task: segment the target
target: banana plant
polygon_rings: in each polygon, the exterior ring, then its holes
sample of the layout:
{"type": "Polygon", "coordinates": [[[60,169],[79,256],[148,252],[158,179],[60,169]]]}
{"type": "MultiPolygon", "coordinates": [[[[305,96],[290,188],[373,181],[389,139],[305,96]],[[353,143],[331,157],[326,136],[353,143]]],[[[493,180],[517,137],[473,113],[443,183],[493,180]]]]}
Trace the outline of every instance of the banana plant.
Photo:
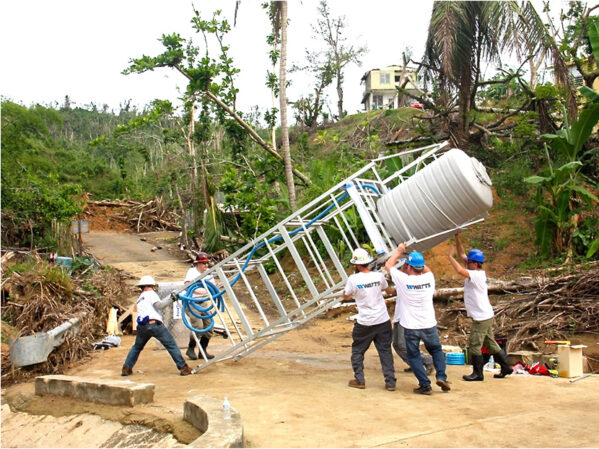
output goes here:
{"type": "Polygon", "coordinates": [[[588,104],[574,123],[570,126],[566,123],[564,128],[556,134],[546,134],[542,136],[550,141],[551,147],[556,153],[559,160],[563,162],[558,168],[554,168],[554,163],[551,158],[546,143],[544,148],[548,163],[547,172],[544,176],[537,175],[526,178],[526,182],[538,186],[537,200],[539,211],[535,225],[537,241],[543,255],[548,256],[554,249],[559,253],[567,249],[567,262],[571,258],[573,245],[572,238],[578,227],[581,211],[592,208],[599,200],[588,187],[597,187],[596,183],[584,175],[581,171],[583,164],[582,160],[589,154],[597,152],[596,148],[582,153],[583,146],[588,139],[594,127],[599,121],[599,101],[588,104]]]}
{"type": "MultiPolygon", "coordinates": [[[[547,174],[543,176],[533,176],[525,178],[526,182],[538,186],[537,201],[539,211],[535,225],[537,241],[543,255],[548,256],[554,249],[558,252],[567,251],[566,263],[570,261],[573,251],[573,238],[578,228],[582,210],[590,209],[598,204],[599,200],[588,187],[598,188],[598,184],[581,173],[584,158],[599,152],[599,147],[582,152],[585,144],[599,121],[599,94],[584,85],[579,91],[587,100],[584,108],[575,122],[570,125],[567,121],[567,115],[564,110],[565,123],[563,128],[555,134],[546,134],[542,136],[549,141],[562,165],[555,169],[545,143],[545,152],[548,163],[547,174]]],[[[599,27],[594,23],[590,23],[587,32],[595,60],[599,62],[599,27]]],[[[599,248],[599,237],[589,244],[585,256],[590,259],[599,248]]]]}

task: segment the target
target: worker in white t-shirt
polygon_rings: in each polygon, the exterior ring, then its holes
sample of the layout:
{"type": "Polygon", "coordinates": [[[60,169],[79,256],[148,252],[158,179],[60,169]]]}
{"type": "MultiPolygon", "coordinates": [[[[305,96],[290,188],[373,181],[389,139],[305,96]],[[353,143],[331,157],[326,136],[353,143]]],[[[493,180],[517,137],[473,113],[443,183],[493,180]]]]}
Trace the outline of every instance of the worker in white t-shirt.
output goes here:
{"type": "Polygon", "coordinates": [[[408,362],[419,383],[419,387],[414,389],[414,393],[428,395],[432,394],[431,384],[424,366],[419,347],[421,341],[423,341],[426,349],[431,354],[436,373],[436,384],[441,387],[443,392],[449,392],[451,388],[447,380],[445,358],[441,345],[436,325],[437,324],[433,302],[433,296],[435,288],[435,279],[433,273],[425,264],[424,258],[421,253],[414,251],[410,253],[405,262],[406,268],[405,272],[399,270],[394,266],[406,250],[406,243],[401,243],[396,250],[386,262],[385,267],[395,285],[397,292],[396,313],[399,317],[399,323],[404,329],[404,333],[408,362]]]}
{"type": "Polygon", "coordinates": [[[141,291],[141,293],[136,303],[138,317],[137,320],[138,324],[135,341],[128,354],[122,368],[121,376],[128,376],[133,374],[133,368],[136,363],[141,352],[151,337],[156,338],[165,348],[175,363],[182,376],[192,374],[191,368],[187,365],[182,356],[178,346],[174,338],[163,323],[163,319],[159,310],[163,309],[172,304],[172,300],[170,296],[161,300],[157,293],[154,290],[157,285],[153,277],[147,275],[142,277],[138,285],[141,291]]]}
{"type": "MultiPolygon", "coordinates": [[[[188,284],[192,282],[208,269],[208,265],[210,260],[208,254],[204,252],[199,252],[194,261],[194,266],[190,268],[187,272],[184,280],[184,284],[188,284]]],[[[212,359],[215,357],[207,352],[207,348],[213,334],[213,330],[203,333],[196,332],[196,335],[207,359],[212,359]]],[[[188,347],[185,355],[191,360],[197,360],[202,354],[198,351],[198,356],[195,351],[196,341],[192,332],[190,332],[188,347]]],[[[206,329],[212,322],[208,319],[204,320],[196,317],[191,313],[187,315],[190,323],[195,329],[206,329]]],[[[204,298],[209,298],[209,294],[206,288],[199,287],[193,293],[193,297],[204,298]]],[[[208,275],[201,279],[206,282],[214,283],[214,276],[208,275]]],[[[208,307],[213,303],[210,301],[204,301],[197,304],[201,307],[208,307]]],[[[193,310],[198,314],[201,312],[193,310]]]]}
{"type": "Polygon", "coordinates": [[[473,249],[466,255],[460,239],[460,231],[455,235],[456,246],[451,246],[448,257],[452,266],[456,272],[465,278],[464,291],[464,299],[467,315],[473,320],[470,332],[469,343],[469,352],[473,367],[473,373],[469,375],[464,375],[463,379],[467,381],[484,381],[483,369],[484,361],[481,349],[483,347],[493,356],[495,361],[499,363],[501,367],[500,373],[494,375],[495,378],[503,378],[513,372],[506,354],[495,341],[493,328],[494,312],[489,300],[488,293],[486,272],[482,269],[484,258],[483,252],[477,249],[473,249]],[[456,251],[466,264],[466,269],[454,258],[456,251]]]}
{"type": "MultiPolygon", "coordinates": [[[[404,329],[400,323],[400,315],[401,305],[396,301],[395,313],[392,319],[393,334],[392,343],[392,347],[400,358],[409,366],[404,369],[404,372],[413,372],[409,365],[407,355],[407,350],[405,342],[404,329]]],[[[427,374],[432,374],[434,367],[432,356],[421,351],[421,355],[427,374]]],[[[399,271],[406,272],[408,266],[405,262],[406,258],[400,260],[399,271]]],[[[389,287],[392,289],[389,294],[395,293],[395,287],[389,287]]]]}
{"type": "Polygon", "coordinates": [[[355,267],[355,273],[349,276],[342,296],[347,299],[354,297],[358,311],[358,316],[352,332],[352,343],[351,362],[355,377],[349,381],[348,386],[361,389],[366,389],[364,371],[364,355],[373,341],[378,353],[385,381],[385,388],[389,391],[394,391],[396,387],[393,356],[391,351],[392,331],[390,319],[383,294],[388,285],[383,273],[370,271],[369,265],[373,260],[366,250],[358,248],[353,251],[351,262],[355,267]]]}

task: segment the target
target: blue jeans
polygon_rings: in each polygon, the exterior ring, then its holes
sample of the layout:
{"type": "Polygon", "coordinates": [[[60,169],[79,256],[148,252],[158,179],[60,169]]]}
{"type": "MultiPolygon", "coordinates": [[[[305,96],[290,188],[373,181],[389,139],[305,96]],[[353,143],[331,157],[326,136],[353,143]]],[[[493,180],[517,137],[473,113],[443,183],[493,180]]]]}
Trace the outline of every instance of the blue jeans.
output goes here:
{"type": "Polygon", "coordinates": [[[435,326],[427,329],[411,329],[405,328],[404,332],[407,350],[407,354],[408,362],[419,382],[419,386],[424,387],[430,386],[431,383],[426,373],[421,356],[419,345],[422,339],[427,350],[431,354],[436,372],[436,380],[447,380],[445,357],[440,342],[438,332],[435,326]]]}
{"type": "Polygon", "coordinates": [[[153,324],[138,325],[137,330],[136,339],[127,356],[124,365],[131,369],[134,367],[141,352],[149,340],[153,337],[157,339],[166,349],[175,363],[178,369],[183,368],[186,364],[183,358],[176,342],[166,327],[161,323],[158,322],[153,324]]]}
{"type": "MultiPolygon", "coordinates": [[[[409,365],[407,355],[407,351],[404,333],[404,329],[398,321],[393,324],[393,337],[392,346],[397,354],[405,363],[409,365]]],[[[431,356],[427,354],[421,353],[422,360],[425,367],[433,367],[433,360],[431,356]]]]}

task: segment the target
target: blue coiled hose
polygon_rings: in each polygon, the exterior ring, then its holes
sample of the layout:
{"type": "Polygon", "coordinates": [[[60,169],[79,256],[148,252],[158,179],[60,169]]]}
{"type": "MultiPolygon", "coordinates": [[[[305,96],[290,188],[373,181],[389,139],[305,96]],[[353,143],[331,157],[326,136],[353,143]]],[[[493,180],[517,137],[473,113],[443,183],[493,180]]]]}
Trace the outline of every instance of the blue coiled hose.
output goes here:
{"type": "MultiPolygon", "coordinates": [[[[198,333],[208,333],[214,326],[214,317],[217,312],[214,308],[214,303],[204,308],[199,304],[211,300],[211,297],[193,298],[193,292],[198,288],[202,288],[207,289],[220,310],[224,312],[224,303],[223,296],[225,290],[219,290],[211,281],[200,280],[189,285],[186,290],[178,295],[182,302],[183,306],[183,311],[182,316],[184,324],[191,330],[198,333]],[[210,324],[205,329],[195,329],[189,322],[186,315],[186,311],[198,319],[209,320],[210,324]]],[[[289,234],[291,237],[301,230],[309,227],[324,216],[339,203],[347,198],[350,195],[346,192],[339,197],[336,204],[335,201],[305,225],[292,230],[289,234]]],[[[252,248],[245,261],[240,272],[244,272],[253,256],[258,250],[267,244],[264,242],[260,242],[252,248]]],[[[365,183],[362,187],[371,189],[379,196],[381,196],[377,188],[365,183]]],[[[277,236],[267,240],[267,243],[273,243],[282,240],[283,236],[277,236]]],[[[231,287],[240,279],[242,273],[238,273],[230,283],[231,287]]]]}

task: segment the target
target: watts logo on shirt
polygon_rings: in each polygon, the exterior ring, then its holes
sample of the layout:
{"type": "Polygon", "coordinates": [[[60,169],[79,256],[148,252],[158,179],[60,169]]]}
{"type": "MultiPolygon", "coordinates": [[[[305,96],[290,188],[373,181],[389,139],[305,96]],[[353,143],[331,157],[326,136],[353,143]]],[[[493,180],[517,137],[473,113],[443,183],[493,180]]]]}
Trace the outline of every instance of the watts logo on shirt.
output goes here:
{"type": "Polygon", "coordinates": [[[429,288],[431,287],[431,283],[424,283],[426,284],[414,285],[406,285],[407,289],[410,290],[418,290],[422,289],[429,288]]]}
{"type": "Polygon", "coordinates": [[[355,286],[359,289],[361,289],[375,287],[380,285],[380,281],[375,281],[377,282],[373,282],[366,284],[359,284],[355,286]]]}

